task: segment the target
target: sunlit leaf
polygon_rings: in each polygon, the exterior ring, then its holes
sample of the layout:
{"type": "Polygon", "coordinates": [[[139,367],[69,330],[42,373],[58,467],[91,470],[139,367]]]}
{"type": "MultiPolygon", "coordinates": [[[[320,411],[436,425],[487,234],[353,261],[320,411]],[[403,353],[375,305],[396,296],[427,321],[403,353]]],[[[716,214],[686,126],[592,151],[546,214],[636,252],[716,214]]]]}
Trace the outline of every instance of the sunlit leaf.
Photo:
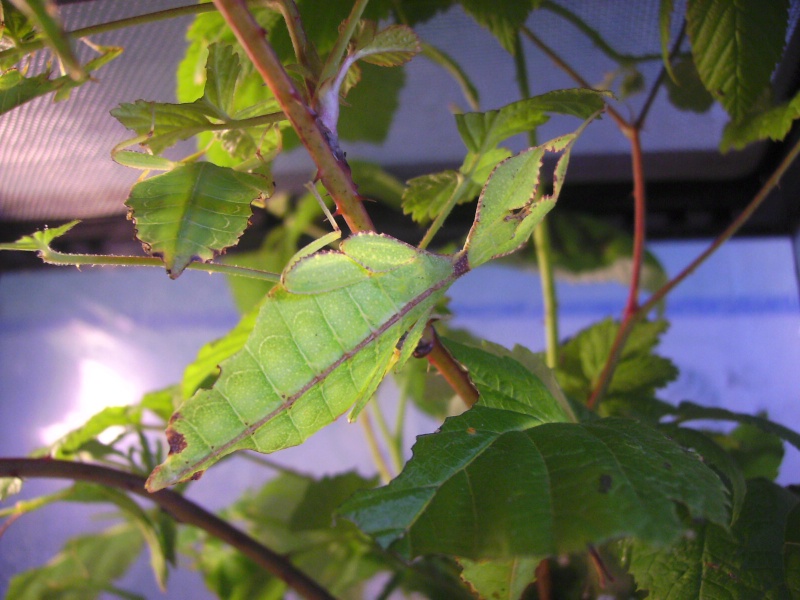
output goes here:
{"type": "Polygon", "coordinates": [[[15,242],[0,244],[0,250],[35,251],[46,251],[50,249],[50,245],[54,239],[62,236],[78,224],[81,221],[75,220],[55,228],[46,228],[29,235],[23,236],[15,242]]]}
{"type": "Polygon", "coordinates": [[[782,600],[792,597],[789,590],[783,551],[788,515],[798,502],[797,497],[780,487],[765,480],[757,479],[749,481],[742,513],[730,531],[714,523],[702,524],[696,527],[694,536],[685,538],[673,549],[655,549],[643,543],[633,542],[628,549],[630,569],[641,589],[649,591],[649,597],[699,598],[718,597],[737,599],[757,599],[782,600]]]}
{"type": "Polygon", "coordinates": [[[189,104],[176,104],[149,102],[142,100],[138,100],[132,103],[123,103],[110,112],[122,125],[134,131],[140,136],[147,136],[144,142],[156,155],[180,140],[187,139],[200,132],[207,130],[212,124],[208,117],[209,109],[205,105],[193,103],[189,104]]]}
{"type": "Polygon", "coordinates": [[[234,110],[234,94],[238,77],[240,73],[239,58],[230,45],[210,44],[208,50],[208,54],[206,66],[206,79],[203,98],[208,104],[218,109],[223,116],[232,114],[234,110]]]}
{"type": "MultiPolygon", "coordinates": [[[[167,434],[171,454],[150,476],[148,489],[155,490],[193,477],[224,456],[236,450],[251,449],[266,453],[296,445],[355,405],[351,418],[363,408],[390,367],[402,367],[415,348],[431,311],[454,280],[498,253],[509,253],[520,245],[515,236],[526,236],[554,202],[558,189],[548,203],[523,219],[521,226],[504,227],[507,219],[527,210],[526,201],[535,195],[543,151],[540,147],[500,163],[482,192],[476,222],[464,250],[452,257],[433,254],[383,235],[366,232],[355,234],[343,241],[338,252],[299,253],[289,264],[261,307],[253,330],[242,349],[220,365],[221,373],[211,389],[202,389],[186,401],[171,419],[167,434]],[[492,219],[504,222],[494,228],[492,219]],[[524,169],[525,177],[517,176],[524,169]]],[[[556,179],[562,179],[565,166],[563,156],[556,168],[556,179]]],[[[554,143],[564,148],[575,138],[575,134],[554,143]]]]}
{"type": "Polygon", "coordinates": [[[438,214],[455,192],[459,182],[459,173],[453,170],[449,170],[441,172],[425,175],[408,180],[408,186],[403,194],[403,212],[410,215],[414,221],[423,224],[432,220],[438,214]]]}
{"type": "Polygon", "coordinates": [[[420,52],[420,40],[414,31],[405,25],[393,25],[378,31],[376,22],[363,20],[359,24],[353,38],[354,48],[352,58],[380,66],[389,67],[398,66],[407,62],[420,52]]]}
{"type": "Polygon", "coordinates": [[[658,432],[643,424],[623,419],[605,419],[588,423],[545,423],[530,415],[482,405],[483,399],[467,413],[447,420],[437,433],[418,437],[413,457],[401,474],[386,487],[358,493],[342,507],[342,512],[382,546],[407,557],[430,553],[446,553],[473,559],[553,555],[583,551],[586,546],[629,535],[662,546],[676,542],[689,528],[680,521],[678,504],[693,516],[724,524],[729,520],[724,487],[711,469],[658,432]]]}
{"type": "Polygon", "coordinates": [[[483,598],[489,598],[493,600],[518,600],[523,597],[524,590],[535,580],[536,567],[541,560],[537,558],[522,557],[500,560],[472,561],[464,558],[459,561],[463,569],[461,577],[483,598]]]}
{"type": "MultiPolygon", "coordinates": [[[[141,552],[143,538],[134,526],[128,524],[112,528],[101,533],[77,537],[68,540],[63,550],[45,566],[25,571],[10,579],[6,597],[18,600],[40,600],[44,598],[71,600],[79,598],[89,600],[114,587],[112,582],[124,575],[141,552]]],[[[128,598],[136,598],[135,594],[128,594],[128,598]]]]}
{"type": "Polygon", "coordinates": [[[239,172],[204,162],[188,164],[136,184],[132,189],[126,204],[136,225],[137,235],[149,253],[162,257],[171,277],[176,279],[190,262],[197,260],[206,261],[235,244],[247,226],[252,213],[251,202],[263,196],[271,183],[258,176],[239,172]]]}
{"type": "Polygon", "coordinates": [[[758,0],[741,0],[733,3],[728,0],[693,0],[688,3],[686,16],[688,34],[692,44],[692,53],[701,79],[712,96],[722,104],[735,122],[744,118],[768,86],[771,75],[783,51],[788,17],[789,0],[773,0],[769,2],[758,0]]]}
{"type": "Polygon", "coordinates": [[[791,101],[761,110],[757,110],[747,114],[738,121],[728,123],[723,131],[720,147],[721,152],[726,152],[732,149],[740,150],[749,144],[760,140],[769,139],[776,141],[782,141],[789,132],[794,122],[800,118],[800,94],[797,94],[791,101]]]}
{"type": "Polygon", "coordinates": [[[141,410],[139,406],[119,406],[107,407],[90,417],[84,424],[65,435],[54,444],[52,451],[54,458],[67,458],[80,451],[84,444],[112,427],[127,427],[139,425],[141,421],[141,410]]]}
{"type": "Polygon", "coordinates": [[[18,494],[22,488],[22,479],[13,477],[0,478],[0,501],[4,501],[11,496],[18,494]]]}
{"type": "Polygon", "coordinates": [[[549,120],[548,112],[570,115],[586,119],[604,107],[603,94],[587,89],[568,89],[555,91],[509,104],[497,110],[478,113],[466,113],[455,116],[459,132],[469,151],[481,153],[495,146],[501,141],[516,134],[528,132],[549,120]]]}

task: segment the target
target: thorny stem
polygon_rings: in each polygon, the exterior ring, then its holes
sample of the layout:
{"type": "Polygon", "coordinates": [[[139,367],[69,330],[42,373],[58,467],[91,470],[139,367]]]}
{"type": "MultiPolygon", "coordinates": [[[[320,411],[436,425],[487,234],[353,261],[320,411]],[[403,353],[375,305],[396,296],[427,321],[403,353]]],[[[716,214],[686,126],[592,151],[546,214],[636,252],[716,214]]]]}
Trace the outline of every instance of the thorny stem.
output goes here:
{"type": "Polygon", "coordinates": [[[450,386],[459,396],[469,409],[479,400],[479,393],[471,381],[467,372],[452,356],[443,345],[431,323],[429,322],[422,337],[418,348],[424,347],[428,352],[424,356],[439,372],[445,379],[450,386]]]}
{"type": "Polygon", "coordinates": [[[363,411],[358,419],[361,424],[370,452],[371,456],[380,476],[382,483],[387,484],[393,479],[392,473],[385,459],[378,443],[376,435],[367,411],[363,411]]]}
{"type": "MultiPolygon", "coordinates": [[[[47,251],[40,251],[39,255],[43,262],[49,264],[67,266],[127,266],[164,267],[164,262],[158,257],[132,256],[95,255],[73,254],[56,252],[51,249],[47,251]]],[[[220,273],[268,281],[275,283],[280,282],[280,275],[265,271],[231,265],[215,263],[192,262],[185,268],[213,273],[220,273]]]]}
{"type": "Polygon", "coordinates": [[[139,476],[109,468],[90,464],[52,459],[0,458],[0,477],[33,478],[55,478],[91,482],[115,488],[143,497],[155,503],[181,523],[195,526],[237,549],[264,569],[282,580],[304,598],[311,600],[333,600],[333,596],[296,567],[288,560],[222,519],[182,496],[170,490],[162,490],[149,494],[144,487],[145,479],[139,476]]]}
{"type": "Polygon", "coordinates": [[[217,6],[256,68],[267,84],[317,166],[319,177],[336,204],[338,213],[342,215],[352,232],[374,230],[372,222],[362,203],[348,166],[340,150],[332,146],[332,132],[326,131],[312,110],[306,105],[274,51],[265,38],[263,30],[255,20],[243,0],[213,0],[217,6]]]}
{"type": "Polygon", "coordinates": [[[302,24],[301,16],[294,0],[271,0],[267,3],[276,6],[281,13],[285,21],[298,63],[308,68],[313,77],[317,77],[321,69],[321,63],[315,47],[308,39],[302,24]]]}
{"type": "MultiPolygon", "coordinates": [[[[552,267],[552,261],[547,217],[546,216],[533,231],[533,242],[539,270],[544,308],[545,324],[545,360],[548,367],[556,368],[558,360],[558,346],[559,342],[557,300],[554,275],[552,267]]],[[[521,38],[518,32],[515,42],[516,50],[514,58],[518,83],[522,97],[528,99],[531,95],[521,38]]],[[[529,145],[535,146],[537,142],[535,128],[528,133],[529,145]]]]}

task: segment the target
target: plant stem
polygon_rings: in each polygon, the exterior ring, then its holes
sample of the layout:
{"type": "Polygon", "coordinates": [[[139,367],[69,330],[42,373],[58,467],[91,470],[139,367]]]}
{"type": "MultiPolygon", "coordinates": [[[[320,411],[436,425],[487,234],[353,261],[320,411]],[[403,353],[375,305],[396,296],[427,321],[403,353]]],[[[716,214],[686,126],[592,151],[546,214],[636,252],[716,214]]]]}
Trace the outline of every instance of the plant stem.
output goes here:
{"type": "Polygon", "coordinates": [[[395,472],[402,471],[403,463],[401,455],[395,439],[390,430],[378,403],[373,400],[368,407],[374,416],[386,446],[395,472]]]}
{"type": "Polygon", "coordinates": [[[469,409],[479,400],[479,394],[469,377],[467,372],[452,356],[443,345],[431,323],[428,323],[418,347],[425,347],[428,353],[424,355],[431,365],[435,367],[451,387],[459,396],[469,409]]]}
{"type": "Polygon", "coordinates": [[[678,274],[660,288],[627,319],[621,323],[605,366],[587,403],[588,408],[595,408],[602,399],[613,374],[613,369],[620,356],[625,343],[635,323],[642,319],[665,298],[667,294],[690,275],[739,230],[777,186],[781,178],[800,154],[800,141],[798,141],[786,155],[741,214],[696,258],[678,274]]]}
{"type": "MultiPolygon", "coordinates": [[[[558,330],[558,308],[554,275],[552,267],[551,251],[547,218],[546,216],[533,231],[533,240],[541,282],[545,321],[545,363],[552,369],[557,366],[559,337],[558,330]]],[[[531,97],[530,87],[520,33],[517,33],[515,42],[516,50],[514,57],[518,85],[523,98],[531,97]]],[[[536,132],[535,128],[528,133],[529,145],[533,146],[537,145],[536,132]]]]}
{"type": "Polygon", "coordinates": [[[345,20],[340,29],[339,35],[333,48],[330,52],[322,69],[320,77],[320,83],[321,83],[336,76],[338,72],[347,48],[369,0],[356,0],[346,21],[345,20]]]}
{"type": "MultiPolygon", "coordinates": [[[[594,89],[592,85],[564,60],[549,46],[528,28],[524,27],[520,30],[561,69],[582,87],[589,89],[594,89]]],[[[628,121],[612,106],[606,103],[606,112],[615,122],[621,128],[630,127],[628,121]]]]}
{"type": "MultiPolygon", "coordinates": [[[[39,255],[43,262],[49,264],[67,266],[127,266],[164,267],[164,262],[158,257],[132,256],[92,255],[61,253],[50,250],[40,251],[39,255]]],[[[264,271],[231,265],[212,263],[192,262],[186,268],[188,269],[250,278],[268,281],[276,283],[280,281],[280,275],[264,271]]]]}
{"type": "Polygon", "coordinates": [[[293,46],[298,63],[308,68],[315,81],[318,76],[321,68],[321,63],[315,47],[307,38],[302,22],[301,16],[294,0],[273,0],[270,4],[277,6],[283,17],[293,46]]]}
{"type": "Polygon", "coordinates": [[[598,31],[589,26],[586,22],[573,12],[551,1],[545,0],[541,5],[541,7],[556,14],[572,24],[578,29],[602,52],[609,58],[623,66],[629,65],[641,62],[652,61],[661,59],[661,54],[647,54],[638,56],[619,53],[605,41],[598,31]]]}
{"type": "Polygon", "coordinates": [[[182,496],[170,490],[161,490],[151,494],[144,489],[145,479],[136,475],[95,465],[51,459],[0,458],[0,477],[35,478],[55,478],[90,482],[115,488],[140,496],[154,502],[179,522],[198,527],[220,540],[229,544],[270,573],[282,580],[304,598],[311,600],[333,600],[333,596],[282,556],[217,516],[182,496]]]}
{"type": "Polygon", "coordinates": [[[646,233],[646,196],[642,149],[640,139],[640,131],[636,127],[625,131],[631,142],[632,166],[634,185],[633,195],[634,199],[634,234],[632,260],[632,271],[628,298],[623,314],[623,321],[637,310],[640,282],[640,277],[643,258],[646,233]]]}
{"type": "Polygon", "coordinates": [[[232,29],[259,73],[267,84],[317,166],[319,177],[336,204],[338,214],[342,214],[352,232],[375,229],[363,205],[351,175],[349,167],[338,147],[334,149],[331,142],[332,133],[325,130],[313,111],[304,102],[274,51],[265,38],[263,29],[254,19],[243,0],[213,0],[232,29]]]}
{"type": "Polygon", "coordinates": [[[369,415],[367,411],[363,411],[358,419],[362,426],[371,456],[380,476],[382,482],[385,484],[389,483],[393,478],[392,473],[384,457],[377,440],[369,415]]]}
{"type": "MultiPolygon", "coordinates": [[[[184,16],[196,15],[216,11],[216,7],[208,2],[203,4],[196,4],[153,12],[77,29],[66,33],[68,37],[75,39],[81,38],[126,28],[184,16]]],[[[21,56],[44,48],[45,44],[40,38],[29,42],[23,43],[16,47],[0,52],[0,60],[17,56],[21,56]]],[[[255,2],[260,0],[246,0],[250,2],[255,2]]]]}

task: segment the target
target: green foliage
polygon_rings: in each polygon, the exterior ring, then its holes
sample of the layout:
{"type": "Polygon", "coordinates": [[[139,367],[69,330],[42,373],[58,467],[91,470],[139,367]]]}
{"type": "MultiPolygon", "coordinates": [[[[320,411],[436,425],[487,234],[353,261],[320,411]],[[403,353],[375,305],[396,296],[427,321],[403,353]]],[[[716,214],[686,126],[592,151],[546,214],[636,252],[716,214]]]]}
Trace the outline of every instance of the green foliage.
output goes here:
{"type": "Polygon", "coordinates": [[[177,278],[191,261],[206,261],[235,244],[249,223],[252,203],[268,194],[272,183],[260,176],[239,172],[207,163],[195,163],[178,167],[164,174],[156,176],[136,184],[132,189],[126,204],[136,225],[137,236],[149,253],[162,257],[170,277],[177,278]]]}
{"type": "Polygon", "coordinates": [[[97,534],[81,536],[67,541],[64,549],[45,566],[20,573],[11,579],[6,597],[21,600],[40,600],[44,598],[63,600],[94,599],[106,592],[133,599],[141,597],[115,587],[113,582],[125,574],[141,550],[141,537],[132,525],[122,525],[97,534]]]}
{"type": "Polygon", "coordinates": [[[786,31],[789,0],[777,0],[766,3],[756,0],[745,0],[733,3],[723,0],[694,0],[689,2],[686,15],[688,35],[692,43],[692,52],[698,73],[706,88],[731,116],[734,122],[740,121],[754,106],[768,86],[772,72],[782,53],[786,31]]]}
{"type": "MultiPolygon", "coordinates": [[[[473,559],[552,555],[583,551],[586,546],[629,535],[661,546],[676,542],[688,528],[681,523],[675,503],[683,504],[691,514],[724,525],[729,517],[722,482],[708,467],[654,430],[637,422],[620,419],[606,419],[585,424],[545,422],[535,415],[497,407],[491,398],[482,398],[481,402],[463,415],[448,419],[437,433],[419,437],[412,457],[401,475],[384,488],[358,493],[344,504],[341,512],[385,547],[408,557],[429,553],[446,553],[473,559]]],[[[552,398],[538,398],[539,403],[555,403],[552,398]]],[[[516,407],[526,404],[519,398],[516,407]]]]}
{"type": "Polygon", "coordinates": [[[628,549],[630,570],[643,590],[648,590],[651,597],[665,597],[669,594],[680,598],[700,598],[721,595],[732,598],[754,598],[783,599],[791,597],[787,577],[796,579],[796,575],[788,573],[784,564],[784,545],[788,535],[796,539],[796,534],[787,530],[788,515],[798,503],[797,497],[776,485],[760,478],[748,481],[747,494],[741,516],[729,531],[716,524],[710,523],[699,526],[694,536],[682,539],[676,547],[668,551],[656,549],[639,542],[630,544],[628,549]]]}
{"type": "MultiPolygon", "coordinates": [[[[119,105],[111,114],[135,135],[112,149],[114,161],[145,171],[127,201],[139,238],[175,278],[194,261],[208,261],[239,243],[256,205],[277,221],[256,251],[226,256],[214,269],[241,274],[232,264],[260,273],[261,279],[230,278],[242,319],[230,333],[202,347],[177,384],[148,394],[135,406],[105,408],[36,456],[99,463],[149,477],[151,491],[185,482],[237,449],[271,452],[298,444],[347,411],[355,419],[388,372],[394,371],[401,397],[392,431],[379,407],[369,415],[382,433],[393,466],[376,459],[386,486],[351,472],[316,479],[284,470],[260,489],[251,489],[219,514],[341,598],[362,598],[381,576],[380,599],[410,594],[446,599],[529,597],[540,560],[558,556],[541,587],[554,586],[554,598],[601,592],[626,597],[788,598],[800,596],[800,504],[795,492],[770,482],[778,475],[785,440],[800,449],[800,435],[765,418],[684,402],[675,407],[657,399],[658,390],[678,376],[674,364],[654,352],[667,321],[647,321],[632,301],[621,325],[609,318],[588,327],[547,354],[552,371],[539,354],[519,345],[509,350],[456,331],[435,339],[426,327],[448,313],[446,291],[457,278],[526,244],[560,196],[573,146],[586,125],[617,101],[611,94],[587,89],[556,90],[481,112],[471,70],[420,39],[411,27],[458,5],[513,55],[522,47],[523,27],[533,9],[543,8],[571,25],[614,64],[602,81],[623,99],[644,89],[641,63],[660,57],[619,53],[594,24],[556,2],[533,0],[371,0],[357,22],[347,22],[354,0],[246,3],[262,31],[237,36],[216,10],[199,15],[188,29],[188,49],[178,69],[177,104],[137,100],[119,105]],[[374,164],[348,162],[338,139],[381,142],[389,132],[404,83],[403,65],[420,53],[453,76],[472,112],[455,114],[455,124],[467,150],[462,165],[415,177],[406,186],[374,164]],[[339,174],[356,205],[369,198],[430,227],[418,247],[369,230],[368,217],[349,232],[325,231],[320,208],[354,216],[329,174],[339,174]],[[271,160],[303,139],[323,183],[297,199],[272,191],[271,160]],[[478,198],[477,213],[462,249],[436,255],[426,249],[453,208],[478,198]],[[411,459],[403,465],[404,415],[411,405],[440,420],[455,413],[454,388],[473,406],[416,441],[411,459]],[[534,134],[555,112],[584,120],[578,130],[512,156],[501,144],[513,136],[534,134]],[[195,137],[198,152],[182,159],[161,156],[173,144],[195,137]],[[712,420],[738,424],[726,433],[687,428],[686,423],[712,420]],[[154,418],[167,423],[167,448],[148,431],[154,418]],[[266,41],[282,63],[249,58],[266,41]],[[263,82],[278,74],[293,82],[288,94],[263,82]],[[300,132],[283,137],[288,124],[283,106],[300,132]],[[320,144],[308,142],[310,129],[323,133],[320,144]],[[602,588],[606,573],[617,579],[613,587],[602,588]]],[[[9,520],[61,501],[111,505],[126,522],[105,532],[73,538],[48,565],[14,576],[7,595],[14,598],[138,597],[114,584],[146,545],[156,580],[163,589],[179,554],[189,558],[212,592],[225,599],[280,598],[291,592],[286,583],[207,531],[180,529],[170,513],[134,502],[123,489],[78,482],[55,493],[21,500],[0,511],[9,520]]],[[[785,136],[800,115],[800,97],[774,100],[769,84],[785,40],[788,1],[688,0],[684,12],[691,47],[669,56],[678,3],[662,0],[657,19],[669,101],[677,108],[702,113],[718,100],[731,117],[721,139],[722,151],[785,136]]],[[[82,66],[49,0],[0,0],[0,115],[51,91],[59,101],[122,50],[89,44],[99,55],[82,66]],[[44,47],[45,70],[29,74],[29,56],[44,47]]],[[[635,265],[632,236],[590,217],[558,211],[548,219],[549,248],[536,235],[538,256],[562,278],[629,282],[636,268],[644,291],[663,292],[668,276],[650,253],[635,265]]],[[[78,221],[0,244],[0,250],[30,251],[58,264],[93,264],[90,257],[57,253],[50,247],[78,221]]],[[[0,478],[0,500],[20,492],[21,478],[0,478]]],[[[101,264],[153,264],[148,257],[96,257],[101,264]]],[[[621,130],[629,136],[643,125],[632,119],[621,130]]]]}
{"type": "MultiPolygon", "coordinates": [[[[668,324],[664,321],[641,322],[635,326],[619,359],[615,374],[608,387],[602,409],[610,414],[632,416],[632,409],[636,416],[654,410],[658,413],[668,411],[655,401],[655,391],[677,377],[677,370],[670,360],[651,353],[668,324]]],[[[610,319],[606,319],[580,332],[562,346],[556,375],[565,392],[576,400],[585,401],[598,382],[618,330],[618,324],[610,319]]]]}

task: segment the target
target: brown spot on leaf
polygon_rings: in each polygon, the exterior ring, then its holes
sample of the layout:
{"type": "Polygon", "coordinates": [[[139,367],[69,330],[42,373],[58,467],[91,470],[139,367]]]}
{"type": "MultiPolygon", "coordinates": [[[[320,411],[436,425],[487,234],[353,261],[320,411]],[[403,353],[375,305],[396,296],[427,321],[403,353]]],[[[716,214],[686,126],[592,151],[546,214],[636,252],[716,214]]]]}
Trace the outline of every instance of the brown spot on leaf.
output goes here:
{"type": "Polygon", "coordinates": [[[189,479],[193,481],[199,480],[205,472],[206,471],[202,470],[193,474],[189,479]]]}
{"type": "Polygon", "coordinates": [[[608,474],[601,474],[599,481],[598,491],[604,495],[610,491],[613,480],[612,476],[608,474]]]}
{"type": "Polygon", "coordinates": [[[186,448],[187,444],[184,435],[169,427],[166,431],[167,440],[169,447],[169,454],[171,455],[180,453],[186,448]]]}
{"type": "Polygon", "coordinates": [[[466,431],[469,435],[475,435],[476,433],[476,429],[472,427],[468,427],[466,431]]]}
{"type": "Polygon", "coordinates": [[[459,277],[470,271],[470,267],[467,253],[465,252],[458,258],[454,265],[454,276],[459,277]]]}

